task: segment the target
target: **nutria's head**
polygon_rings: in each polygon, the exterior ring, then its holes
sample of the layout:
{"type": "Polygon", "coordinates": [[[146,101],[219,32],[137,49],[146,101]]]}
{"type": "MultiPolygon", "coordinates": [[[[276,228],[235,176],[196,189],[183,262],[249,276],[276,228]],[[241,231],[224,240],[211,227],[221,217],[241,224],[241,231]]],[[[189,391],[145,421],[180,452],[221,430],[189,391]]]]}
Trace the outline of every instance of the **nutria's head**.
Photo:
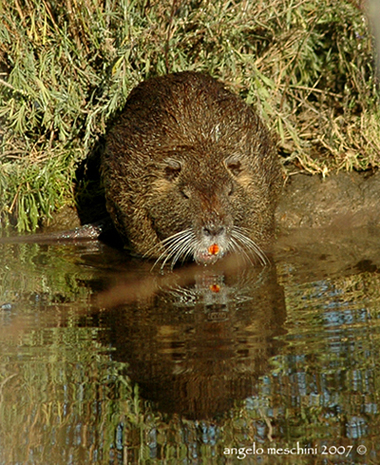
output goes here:
{"type": "Polygon", "coordinates": [[[120,119],[109,135],[102,165],[108,208],[116,227],[131,249],[141,255],[156,259],[163,265],[190,259],[202,264],[212,264],[229,252],[235,251],[247,259],[266,263],[265,249],[271,241],[273,234],[274,210],[278,194],[280,175],[275,151],[269,133],[256,113],[236,96],[225,89],[223,85],[208,76],[196,73],[181,73],[147,81],[134,90],[120,119]]]}
{"type": "Polygon", "coordinates": [[[249,185],[255,181],[249,173],[249,167],[244,165],[244,157],[237,155],[208,154],[207,156],[190,147],[163,159],[161,166],[161,177],[156,179],[153,184],[152,194],[149,200],[149,210],[153,225],[161,241],[160,258],[163,264],[167,262],[173,263],[191,257],[198,263],[211,264],[224,256],[227,252],[236,251],[247,257],[257,257],[262,263],[266,262],[265,252],[258,245],[263,243],[261,236],[256,242],[252,235],[252,213],[254,200],[249,192],[249,185]]]}

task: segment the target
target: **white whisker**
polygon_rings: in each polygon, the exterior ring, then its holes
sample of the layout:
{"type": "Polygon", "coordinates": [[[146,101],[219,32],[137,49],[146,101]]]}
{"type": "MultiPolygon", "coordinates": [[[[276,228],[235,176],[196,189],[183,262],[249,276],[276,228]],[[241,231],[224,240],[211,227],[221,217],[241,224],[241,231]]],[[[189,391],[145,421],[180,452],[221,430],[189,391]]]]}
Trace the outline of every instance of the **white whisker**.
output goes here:
{"type": "MultiPolygon", "coordinates": [[[[161,243],[146,254],[148,256],[153,256],[155,251],[159,252],[159,256],[153,264],[152,269],[161,261],[161,271],[166,265],[170,264],[172,270],[178,261],[184,261],[197,253],[198,248],[202,248],[202,241],[199,241],[193,229],[189,228],[174,234],[164,239],[161,243]]],[[[252,265],[254,265],[254,257],[264,266],[269,264],[270,262],[263,250],[249,237],[249,230],[234,225],[231,230],[229,238],[225,241],[223,255],[227,253],[233,252],[252,265]]]]}
{"type": "Polygon", "coordinates": [[[177,238],[181,238],[185,235],[189,234],[193,234],[193,233],[192,229],[188,228],[190,229],[183,230],[168,237],[162,240],[161,244],[168,245],[166,244],[172,242],[177,238]]]}
{"type": "Polygon", "coordinates": [[[243,245],[252,251],[253,251],[260,261],[263,266],[268,265],[270,262],[268,258],[262,249],[249,237],[245,234],[246,230],[245,229],[234,226],[231,231],[231,235],[239,245],[239,249],[244,250],[243,245]]]}
{"type": "Polygon", "coordinates": [[[195,235],[192,229],[187,229],[176,233],[166,238],[161,242],[159,247],[164,249],[155,262],[152,267],[152,269],[162,260],[161,271],[164,267],[171,259],[171,269],[173,269],[177,261],[182,257],[183,261],[194,249],[193,244],[195,239],[195,235]]]}
{"type": "Polygon", "coordinates": [[[171,266],[172,269],[178,260],[181,256],[183,262],[187,256],[192,252],[193,252],[192,241],[193,243],[192,237],[188,237],[190,238],[186,238],[187,240],[183,242],[177,252],[173,258],[171,266]]]}
{"type": "Polygon", "coordinates": [[[231,249],[235,252],[243,252],[244,256],[245,259],[252,265],[254,265],[254,263],[251,258],[247,251],[242,247],[241,246],[234,237],[231,237],[230,239],[231,249]]]}

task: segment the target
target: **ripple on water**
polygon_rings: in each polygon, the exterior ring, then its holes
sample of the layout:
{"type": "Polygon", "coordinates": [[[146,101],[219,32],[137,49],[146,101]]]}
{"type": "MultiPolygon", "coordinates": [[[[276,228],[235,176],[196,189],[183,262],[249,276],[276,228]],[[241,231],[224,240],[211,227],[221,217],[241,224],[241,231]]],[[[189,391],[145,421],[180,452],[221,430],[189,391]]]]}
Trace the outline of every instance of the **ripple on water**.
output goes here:
{"type": "Polygon", "coordinates": [[[276,266],[259,272],[253,269],[228,272],[199,267],[184,279],[175,272],[169,286],[162,286],[161,276],[148,273],[151,266],[127,259],[126,255],[99,244],[65,245],[12,244],[0,245],[0,463],[97,463],[242,463],[232,448],[262,448],[263,454],[246,457],[246,463],[278,464],[341,463],[347,464],[376,463],[380,441],[379,408],[379,285],[377,237],[367,232],[343,234],[314,233],[289,234],[280,240],[275,256],[276,266]],[[127,296],[135,283],[146,285],[153,290],[147,299],[137,299],[113,308],[97,308],[95,296],[106,289],[127,296]],[[297,444],[319,449],[315,455],[268,455],[268,447],[292,447],[297,444]],[[351,447],[350,456],[338,460],[339,454],[323,456],[323,447],[351,447]],[[370,452],[361,456],[355,449],[364,444],[370,452]]]}

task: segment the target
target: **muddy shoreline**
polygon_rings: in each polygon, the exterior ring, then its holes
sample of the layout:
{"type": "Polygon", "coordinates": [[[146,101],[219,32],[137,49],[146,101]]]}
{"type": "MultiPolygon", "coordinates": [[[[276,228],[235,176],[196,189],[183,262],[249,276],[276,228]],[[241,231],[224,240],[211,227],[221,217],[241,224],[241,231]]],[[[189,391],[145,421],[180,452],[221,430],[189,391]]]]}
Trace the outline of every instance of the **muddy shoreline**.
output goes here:
{"type": "Polygon", "coordinates": [[[380,210],[379,206],[380,196],[380,173],[370,174],[366,172],[361,173],[355,172],[341,172],[325,178],[300,174],[290,177],[285,186],[276,214],[276,221],[279,229],[317,228],[330,228],[343,229],[380,226],[380,210]]]}

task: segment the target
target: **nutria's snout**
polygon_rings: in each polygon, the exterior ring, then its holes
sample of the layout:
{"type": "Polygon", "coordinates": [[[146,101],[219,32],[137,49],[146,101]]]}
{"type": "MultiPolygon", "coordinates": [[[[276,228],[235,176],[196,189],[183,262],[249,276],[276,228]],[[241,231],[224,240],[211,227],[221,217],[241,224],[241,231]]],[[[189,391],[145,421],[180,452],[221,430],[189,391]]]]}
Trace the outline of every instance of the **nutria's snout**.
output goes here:
{"type": "Polygon", "coordinates": [[[248,229],[231,224],[227,226],[213,226],[209,225],[198,228],[191,227],[174,234],[163,240],[160,246],[162,251],[156,260],[155,265],[161,262],[161,268],[168,264],[173,268],[178,261],[183,262],[187,260],[193,260],[200,265],[212,265],[230,253],[236,253],[246,261],[252,264],[259,263],[263,265],[269,264],[269,260],[260,245],[250,238],[248,229]]]}
{"type": "Polygon", "coordinates": [[[210,225],[202,227],[202,236],[198,246],[194,252],[194,259],[197,263],[206,265],[213,264],[224,256],[229,248],[229,238],[225,226],[214,226],[210,225]]]}
{"type": "Polygon", "coordinates": [[[191,226],[162,240],[160,245],[161,253],[154,265],[161,263],[161,269],[168,263],[172,269],[178,261],[183,262],[188,260],[192,260],[201,265],[212,265],[225,256],[229,251],[233,250],[230,234],[231,227],[226,225],[217,225],[210,223],[201,227],[191,226]]]}
{"type": "Polygon", "coordinates": [[[251,264],[258,263],[265,265],[269,264],[269,260],[263,249],[253,240],[249,236],[249,231],[235,225],[231,227],[219,227],[218,234],[210,234],[207,227],[204,230],[204,234],[199,242],[198,240],[194,249],[193,258],[198,264],[209,265],[214,264],[225,256],[230,253],[236,253],[251,264]]]}

